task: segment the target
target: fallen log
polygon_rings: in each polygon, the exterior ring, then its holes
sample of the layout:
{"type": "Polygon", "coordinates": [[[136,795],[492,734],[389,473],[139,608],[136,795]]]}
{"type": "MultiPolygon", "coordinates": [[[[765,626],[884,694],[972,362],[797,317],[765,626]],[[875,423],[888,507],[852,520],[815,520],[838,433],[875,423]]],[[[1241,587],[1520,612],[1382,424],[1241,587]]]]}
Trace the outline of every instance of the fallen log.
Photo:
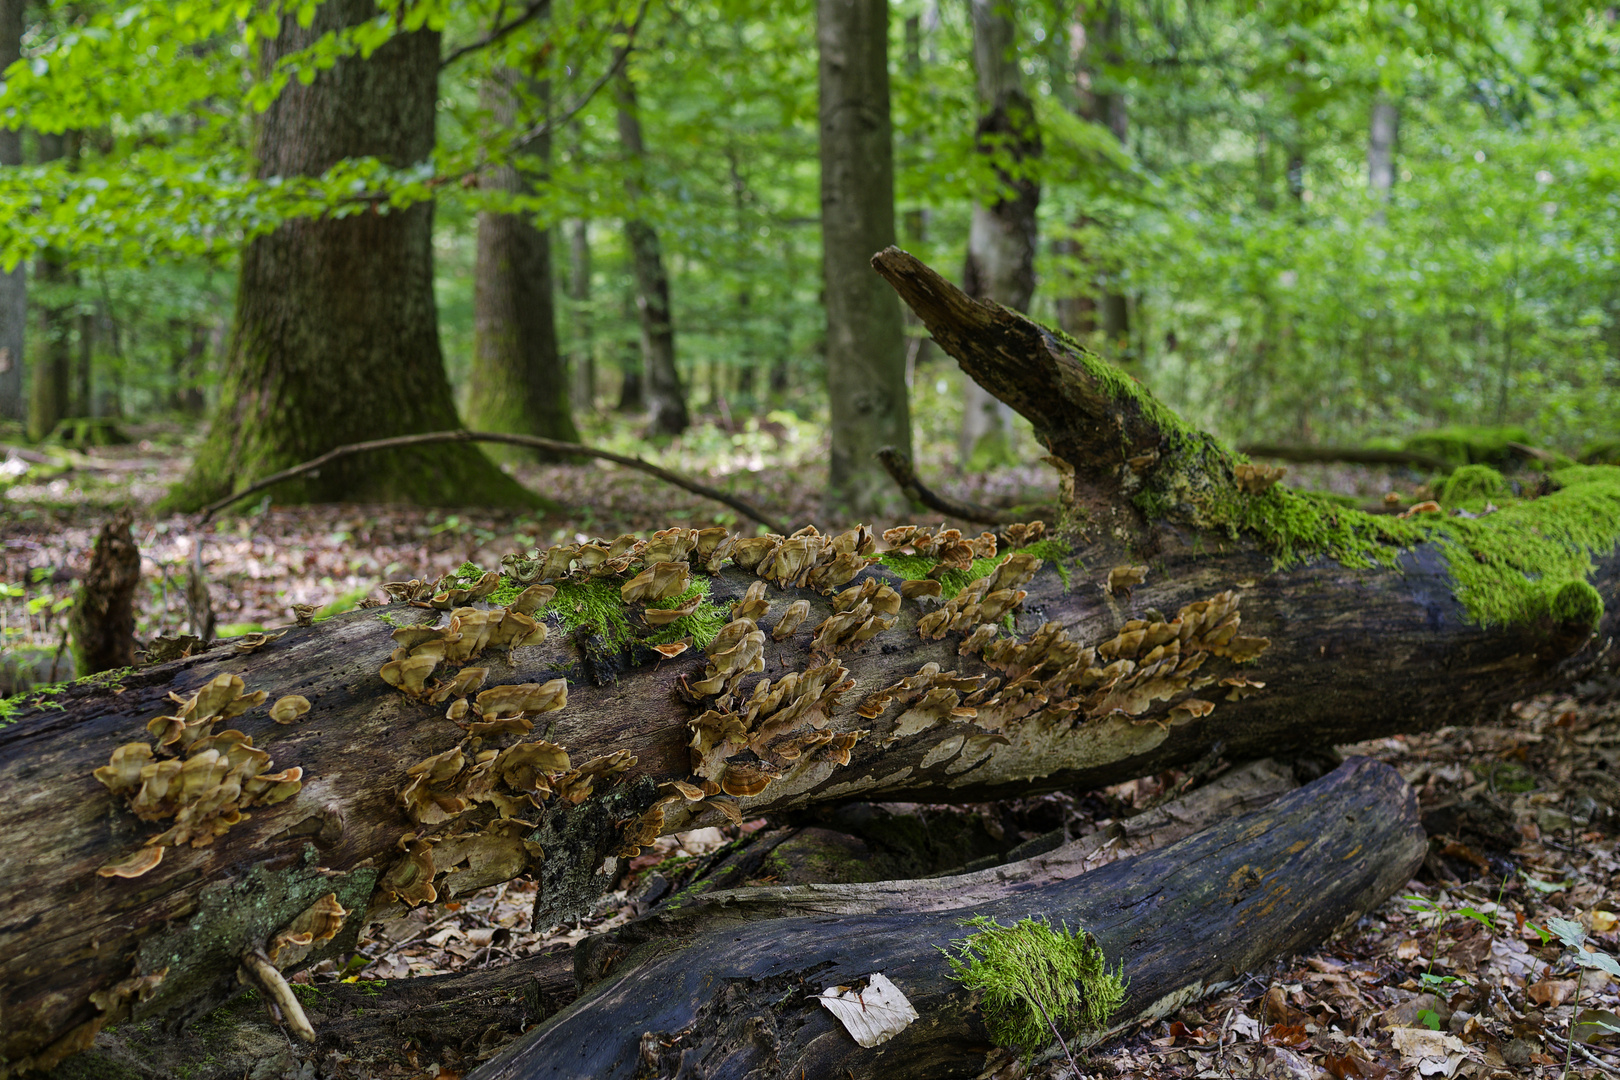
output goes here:
{"type": "Polygon", "coordinates": [[[610,974],[569,1007],[473,1074],[474,1080],[550,1080],[652,1076],[866,1077],[899,1080],[978,1075],[991,1044],[975,997],[954,980],[946,958],[971,915],[1010,925],[1031,916],[1089,931],[1128,980],[1125,1003],[1096,1037],[1172,1013],[1275,957],[1318,944],[1393,894],[1420,864],[1427,846],[1414,795],[1390,766],[1355,758],[1327,776],[1254,813],[1226,821],[1179,843],[1037,889],[1004,888],[999,899],[979,897],[973,906],[936,910],[925,887],[920,911],[909,910],[901,882],[881,901],[882,914],[835,914],[722,925],[684,936],[677,921],[647,921],[612,931],[593,953],[610,974]],[[827,986],[856,984],[878,972],[898,986],[920,1017],[885,1043],[866,1049],[849,1036],[815,997],[827,986]]]}
{"type": "Polygon", "coordinates": [[[1176,418],[1124,375],[1022,316],[966,297],[905,253],[889,250],[876,263],[966,371],[1030,418],[1063,476],[1057,528],[1004,528],[1005,545],[935,529],[891,531],[886,552],[867,531],[754,538],[685,530],[513,556],[502,572],[390,586],[395,604],[232,642],[159,666],[110,674],[16,704],[0,745],[0,1073],[61,1060],[115,1017],[199,1016],[239,991],[238,969],[294,968],[349,947],[364,911],[458,895],[526,873],[541,879],[536,918],[555,923],[583,910],[614,881],[617,858],[664,832],[855,798],[958,802],[1109,783],[1200,760],[1220,745],[1232,760],[1282,754],[1408,730],[1474,722],[1532,691],[1587,670],[1605,655],[1618,618],[1603,602],[1620,574],[1620,470],[1598,466],[1552,473],[1555,492],[1476,519],[1368,517],[1279,487],[1176,418]]]}

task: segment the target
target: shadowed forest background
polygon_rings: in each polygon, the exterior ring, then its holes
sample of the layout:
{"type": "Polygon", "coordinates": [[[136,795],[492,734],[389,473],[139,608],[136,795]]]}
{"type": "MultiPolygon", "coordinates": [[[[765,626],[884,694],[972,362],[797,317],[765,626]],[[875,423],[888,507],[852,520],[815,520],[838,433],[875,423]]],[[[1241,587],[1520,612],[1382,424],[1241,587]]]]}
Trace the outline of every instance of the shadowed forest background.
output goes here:
{"type": "MultiPolygon", "coordinates": [[[[1026,420],[967,377],[868,263],[897,244],[965,290],[1060,330],[1232,449],[1289,467],[1283,482],[1377,514],[1489,515],[1571,463],[1620,465],[1620,9],[1575,1],[1056,0],[0,0],[0,723],[90,667],[71,612],[99,529],[127,510],[138,555],[132,656],[101,668],[184,657],[212,642],[380,604],[382,582],[442,575],[553,545],[678,526],[768,532],[732,507],[568,449],[449,442],[352,456],[232,500],[258,481],[352,442],[458,429],[533,436],[639,458],[735,496],[787,530],[945,520],[965,531],[1057,514],[1060,472],[1026,420]],[[909,454],[922,481],[965,515],[919,503],[873,457],[884,446],[909,454]],[[1447,474],[1468,465],[1479,488],[1448,499],[1447,474]]],[[[1620,724],[1611,678],[1519,702],[1504,721],[1341,747],[1395,764],[1420,797],[1431,852],[1412,887],[1311,956],[1280,962],[1083,1062],[1126,1075],[1416,1076],[1425,1056],[1391,1030],[1453,1035],[1447,1076],[1620,1073],[1620,985],[1599,982],[1524,921],[1572,917],[1599,946],[1620,946],[1620,861],[1614,842],[1620,724]]],[[[318,1018],[320,995],[549,957],[641,913],[660,865],[707,856],[766,827],[761,819],[659,837],[591,917],[546,926],[529,914],[535,883],[522,879],[368,925],[351,956],[294,976],[318,1018]]],[[[1107,787],[928,811],[939,834],[984,859],[1049,832],[1102,837],[1208,778],[1190,767],[1107,787]]],[[[230,1048],[130,1025],[96,1045],[144,1077],[202,1060],[283,1062],[280,1031],[237,1001],[230,1048]]],[[[463,1076],[534,1019],[514,1013],[506,1028],[374,1051],[402,1075],[463,1076]]],[[[1054,1056],[994,1076],[1072,1076],[1054,1056]]]]}

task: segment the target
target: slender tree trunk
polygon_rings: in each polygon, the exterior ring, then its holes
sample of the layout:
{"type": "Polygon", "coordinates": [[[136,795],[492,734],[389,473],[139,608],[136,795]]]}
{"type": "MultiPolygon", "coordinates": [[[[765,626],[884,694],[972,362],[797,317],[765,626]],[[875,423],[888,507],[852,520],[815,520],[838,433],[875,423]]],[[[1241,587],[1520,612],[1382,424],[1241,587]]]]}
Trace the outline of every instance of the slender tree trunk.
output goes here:
{"type": "Polygon", "coordinates": [[[826,365],[831,427],[831,450],[825,508],[836,519],[890,517],[904,505],[898,489],[873,455],[887,445],[911,452],[909,405],[905,380],[906,351],[900,305],[896,297],[869,273],[868,259],[895,240],[893,146],[887,56],[888,10],[886,0],[818,0],[819,108],[824,294],[826,310],[826,365]]]}
{"type": "MultiPolygon", "coordinates": [[[[73,304],[64,302],[61,294],[74,278],[58,251],[48,248],[39,256],[36,266],[38,285],[36,296],[41,340],[37,352],[35,368],[30,377],[27,428],[28,438],[37,441],[47,438],[69,411],[72,387],[73,304]]],[[[69,132],[65,134],[38,134],[39,158],[42,164],[63,159],[76,151],[77,133],[69,132]]]]}
{"type": "MultiPolygon", "coordinates": [[[[467,410],[468,424],[475,429],[533,435],[569,442],[579,441],[569,406],[567,375],[557,339],[550,230],[538,228],[526,213],[480,212],[478,216],[477,255],[475,274],[475,341],[467,410]]],[[[549,96],[549,83],[500,67],[485,80],[484,99],[496,127],[507,128],[529,120],[519,103],[529,91],[543,106],[549,96]]],[[[549,170],[550,138],[545,135],[513,151],[526,157],[492,168],[482,182],[488,187],[517,195],[533,194],[534,185],[527,171],[535,168],[543,178],[549,170]]],[[[498,453],[500,457],[555,460],[555,455],[513,447],[498,453]]]]}
{"type": "Polygon", "coordinates": [[[71,396],[71,415],[88,418],[95,416],[95,405],[93,397],[93,380],[95,328],[96,321],[94,311],[87,309],[79,312],[77,316],[77,360],[73,372],[73,388],[71,396]]]}
{"type": "MultiPolygon", "coordinates": [[[[233,340],[228,354],[221,404],[187,479],[169,495],[170,508],[193,508],[345,442],[459,427],[442,360],[433,287],[430,203],[410,207],[291,220],[246,246],[239,273],[233,340]]],[[[368,57],[344,56],[306,85],[294,78],[260,119],[256,150],[260,177],[319,175],[343,158],[372,155],[397,168],[422,163],[433,154],[440,34],[426,29],[395,36],[368,57]]],[[[429,505],[534,505],[536,500],[471,444],[435,446],[350,459],[275,488],[277,500],[406,502],[429,505]]],[[[278,36],[264,39],[260,57],[264,69],[331,32],[376,18],[374,0],[329,0],[317,8],[310,27],[286,16],[278,36]]]]}
{"type": "Polygon", "coordinates": [[[1368,163],[1368,187],[1381,202],[1374,215],[1375,222],[1381,225],[1386,223],[1386,209],[1395,181],[1394,155],[1398,132],[1399,109],[1397,104],[1381,94],[1372,106],[1367,157],[1368,163]]]}
{"type": "Polygon", "coordinates": [[[623,70],[616,81],[618,130],[627,162],[625,187],[635,216],[625,222],[637,289],[636,303],[640,320],[646,383],[645,392],[650,414],[650,430],[655,434],[678,435],[689,426],[688,405],[676,364],[675,340],[669,282],[657,231],[639,215],[646,197],[643,177],[645,150],[634,84],[623,70]]]}
{"type": "Polygon", "coordinates": [[[594,412],[597,389],[592,313],[590,308],[591,290],[591,257],[588,220],[581,218],[571,222],[568,227],[569,247],[569,271],[568,290],[576,347],[573,363],[577,407],[594,412]]]}
{"type": "MultiPolygon", "coordinates": [[[[973,207],[963,289],[970,296],[994,301],[1018,311],[1027,311],[1035,288],[1036,216],[1041,191],[1032,171],[1042,149],[1032,103],[1025,90],[1016,44],[1017,27],[1008,0],[971,0],[974,58],[981,115],[977,125],[976,150],[994,161],[993,191],[982,194],[973,207]]],[[[975,470],[1011,462],[1012,410],[972,380],[967,381],[958,450],[962,467],[975,470]]]]}
{"type": "MultiPolygon", "coordinates": [[[[645,412],[647,407],[644,376],[645,366],[644,352],[639,344],[624,343],[620,348],[619,365],[621,374],[620,393],[617,410],[622,413],[635,414],[645,412]]],[[[621,309],[625,326],[638,320],[638,315],[635,292],[624,295],[621,309]]]]}
{"type": "MultiPolygon", "coordinates": [[[[25,420],[27,407],[23,394],[23,374],[26,340],[27,303],[27,263],[21,262],[9,272],[0,267],[0,419],[25,420]]],[[[26,0],[0,0],[0,71],[19,59],[26,0]]],[[[0,169],[22,165],[21,128],[0,127],[0,169]]]]}
{"type": "MultiPolygon", "coordinates": [[[[1128,139],[1128,111],[1125,96],[1113,86],[1113,74],[1099,74],[1098,66],[1111,67],[1122,63],[1123,17],[1118,0],[1103,0],[1094,7],[1081,0],[1070,30],[1070,53],[1074,63],[1075,113],[1086,121],[1106,126],[1123,146],[1128,139]]],[[[1118,275],[1100,270],[1085,250],[1083,239],[1070,238],[1060,242],[1058,252],[1080,263],[1079,288],[1070,290],[1056,302],[1059,326],[1071,335],[1087,336],[1101,329],[1113,360],[1128,360],[1129,310],[1127,299],[1115,281],[1118,275]]],[[[1074,231],[1082,234],[1097,227],[1098,222],[1083,213],[1072,223],[1074,231]]]]}

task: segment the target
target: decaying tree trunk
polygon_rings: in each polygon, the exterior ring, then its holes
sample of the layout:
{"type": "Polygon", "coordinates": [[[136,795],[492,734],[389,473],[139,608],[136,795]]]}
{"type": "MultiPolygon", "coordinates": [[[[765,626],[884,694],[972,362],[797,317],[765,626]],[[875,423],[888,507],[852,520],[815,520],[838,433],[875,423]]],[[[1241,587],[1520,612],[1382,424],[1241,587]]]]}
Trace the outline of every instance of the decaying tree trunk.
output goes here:
{"type": "Polygon", "coordinates": [[[131,531],[132,517],[128,511],[121,511],[103,526],[95,543],[90,566],[78,590],[70,618],[75,646],[75,673],[87,675],[133,665],[135,644],[134,596],[140,582],[140,555],[131,531]]]}
{"type": "MultiPolygon", "coordinates": [[[[1006,886],[971,906],[909,910],[904,893],[891,894],[871,915],[828,904],[823,914],[711,926],[682,941],[681,928],[641,922],[593,941],[592,964],[611,973],[577,1002],[474,1074],[477,1080],[657,1076],[841,1077],[926,1080],[978,1074],[990,1042],[971,993],[953,981],[941,951],[968,934],[963,919],[982,914],[1009,926],[1032,913],[1091,933],[1129,977],[1128,997],[1112,1021],[1114,1030],[1175,1011],[1277,955],[1313,946],[1393,893],[1421,863],[1427,845],[1412,791],[1388,765],[1360,758],[1260,811],[1227,822],[1169,847],[1029,891],[1006,886]],[[866,1050],[814,998],[827,986],[854,984],[882,972],[904,993],[921,1017],[887,1042],[866,1050]]],[[[811,889],[802,907],[817,908],[811,889]]]]}
{"type": "Polygon", "coordinates": [[[1062,474],[1063,523],[1053,540],[1010,525],[991,560],[988,542],[929,532],[891,534],[900,552],[874,557],[869,534],[746,539],[677,530],[643,543],[557,548],[480,581],[390,590],[417,599],[218,646],[198,656],[78,684],[15,715],[0,737],[0,1053],[8,1070],[61,1059],[116,1016],[194,1016],[236,993],[244,957],[260,972],[310,962],[351,945],[365,911],[468,892],[525,873],[540,878],[539,919],[555,923],[588,906],[614,879],[612,859],[665,832],[848,799],[967,801],[1118,781],[1222,753],[1238,760],[1477,719],[1537,688],[1592,666],[1615,630],[1596,589],[1612,595],[1619,560],[1591,538],[1620,535],[1620,503],[1603,468],[1569,473],[1563,490],[1476,520],[1466,534],[1425,535],[1276,489],[1110,368],[1020,316],[967,298],[903,252],[888,251],[877,265],[966,371],[1032,420],[1062,474]],[[1549,561],[1532,582],[1492,536],[1534,549],[1536,520],[1555,526],[1573,505],[1591,571],[1549,561]],[[686,615],[646,607],[678,604],[690,580],[708,591],[686,615]]]}

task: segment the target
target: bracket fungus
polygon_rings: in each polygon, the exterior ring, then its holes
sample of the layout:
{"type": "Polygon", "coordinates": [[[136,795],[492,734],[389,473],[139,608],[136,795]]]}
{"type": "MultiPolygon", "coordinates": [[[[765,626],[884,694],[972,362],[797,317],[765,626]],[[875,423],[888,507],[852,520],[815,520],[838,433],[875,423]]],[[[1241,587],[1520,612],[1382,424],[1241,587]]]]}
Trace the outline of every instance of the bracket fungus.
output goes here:
{"type": "Polygon", "coordinates": [[[769,602],[766,596],[766,584],[762,580],[751,583],[743,598],[731,606],[730,617],[733,621],[742,619],[757,620],[765,615],[769,608],[769,602]]]}
{"type": "Polygon", "coordinates": [[[794,633],[802,624],[809,615],[810,605],[807,600],[801,599],[791,603],[770,632],[774,641],[781,642],[794,633]]]}
{"type": "Polygon", "coordinates": [[[1261,494],[1273,487],[1287,472],[1286,466],[1273,466],[1257,465],[1245,462],[1235,466],[1234,474],[1239,491],[1250,494],[1261,494]]]}
{"type": "Polygon", "coordinates": [[[1112,595],[1129,597],[1133,588],[1144,581],[1148,570],[1146,566],[1121,565],[1111,569],[1106,580],[1105,589],[1112,595]]]}
{"type": "MultiPolygon", "coordinates": [[[[187,757],[158,759],[147,743],[127,743],[114,750],[107,765],[94,770],[94,776],[143,821],[154,822],[172,818],[174,823],[168,830],[145,841],[148,847],[179,846],[205,847],[246,817],[245,808],[279,804],[302,789],[302,769],[295,767],[269,774],[271,755],[254,747],[252,738],[234,729],[213,733],[214,723],[236,716],[266,700],[263,690],[247,694],[241,677],[221,674],[188,699],[170,695],[181,706],[176,715],[156,718],[147,726],[158,738],[158,750],[175,747],[187,757]]],[[[158,866],[162,856],[135,854],[106,864],[97,871],[101,876],[135,878],[158,866]]]]}
{"type": "Polygon", "coordinates": [[[685,562],[654,562],[620,588],[621,596],[625,603],[642,603],[668,599],[684,592],[690,587],[690,566],[685,562]]]}
{"type": "Polygon", "coordinates": [[[301,695],[287,695],[277,700],[270,710],[270,718],[278,724],[286,725],[295,723],[299,718],[309,711],[311,706],[309,701],[301,695]]]}
{"type": "Polygon", "coordinates": [[[279,968],[287,968],[303,960],[315,944],[333,939],[341,929],[345,919],[350,913],[341,906],[335,893],[328,893],[318,899],[272,937],[266,949],[267,959],[279,968]]]}

